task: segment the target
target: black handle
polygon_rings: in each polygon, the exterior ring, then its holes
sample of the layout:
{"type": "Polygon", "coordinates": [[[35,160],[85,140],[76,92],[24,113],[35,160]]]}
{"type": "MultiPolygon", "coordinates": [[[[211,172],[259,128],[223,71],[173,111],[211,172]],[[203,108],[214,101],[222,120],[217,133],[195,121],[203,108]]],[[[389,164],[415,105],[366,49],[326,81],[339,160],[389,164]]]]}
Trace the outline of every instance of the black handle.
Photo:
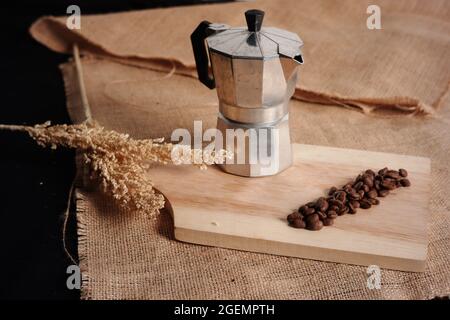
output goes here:
{"type": "Polygon", "coordinates": [[[248,31],[252,32],[256,32],[260,31],[262,24],[265,12],[260,10],[254,9],[245,12],[245,16],[248,28],[248,31]]]}
{"type": "Polygon", "coordinates": [[[198,76],[199,80],[206,86],[210,89],[215,88],[215,82],[214,78],[209,76],[209,62],[207,50],[206,46],[205,41],[208,35],[208,28],[211,23],[207,21],[202,21],[193,32],[191,35],[191,41],[195,59],[198,76]]]}

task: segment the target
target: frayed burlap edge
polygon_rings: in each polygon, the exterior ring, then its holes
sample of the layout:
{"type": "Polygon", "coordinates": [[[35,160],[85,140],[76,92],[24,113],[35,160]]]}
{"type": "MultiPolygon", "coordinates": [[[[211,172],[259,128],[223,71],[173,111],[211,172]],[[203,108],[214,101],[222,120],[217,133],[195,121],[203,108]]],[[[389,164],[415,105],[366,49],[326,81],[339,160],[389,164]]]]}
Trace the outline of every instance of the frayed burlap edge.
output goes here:
{"type": "Polygon", "coordinates": [[[84,300],[91,300],[91,295],[90,276],[89,271],[87,253],[87,228],[84,219],[86,212],[87,205],[85,199],[80,193],[78,189],[76,189],[75,192],[76,213],[77,221],[78,248],[79,264],[81,275],[81,293],[80,297],[84,300]]]}
{"type": "MultiPolygon", "coordinates": [[[[82,156],[78,151],[75,158],[76,168],[75,187],[73,195],[75,201],[77,228],[78,254],[78,263],[81,273],[81,284],[80,297],[83,301],[91,299],[90,280],[87,251],[87,227],[84,218],[86,214],[87,206],[86,200],[80,192],[80,188],[86,187],[87,175],[87,169],[80,157],[82,156]]],[[[79,60],[79,52],[77,46],[73,46],[73,50],[75,63],[70,61],[59,66],[63,77],[64,87],[66,99],[66,105],[69,116],[73,123],[82,123],[88,121],[90,116],[90,112],[83,86],[79,86],[82,80],[80,73],[82,71],[79,60]],[[73,81],[75,78],[79,82],[73,81]]]]}

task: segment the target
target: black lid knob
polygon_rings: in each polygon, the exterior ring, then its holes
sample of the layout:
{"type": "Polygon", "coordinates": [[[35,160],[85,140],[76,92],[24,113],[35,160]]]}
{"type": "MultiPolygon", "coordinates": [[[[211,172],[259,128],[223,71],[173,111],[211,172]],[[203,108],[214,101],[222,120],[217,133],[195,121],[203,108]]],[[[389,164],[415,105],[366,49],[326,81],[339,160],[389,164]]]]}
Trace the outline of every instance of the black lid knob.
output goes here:
{"type": "Polygon", "coordinates": [[[265,12],[260,10],[254,9],[245,12],[245,15],[248,28],[249,31],[254,32],[260,31],[262,24],[265,12]]]}

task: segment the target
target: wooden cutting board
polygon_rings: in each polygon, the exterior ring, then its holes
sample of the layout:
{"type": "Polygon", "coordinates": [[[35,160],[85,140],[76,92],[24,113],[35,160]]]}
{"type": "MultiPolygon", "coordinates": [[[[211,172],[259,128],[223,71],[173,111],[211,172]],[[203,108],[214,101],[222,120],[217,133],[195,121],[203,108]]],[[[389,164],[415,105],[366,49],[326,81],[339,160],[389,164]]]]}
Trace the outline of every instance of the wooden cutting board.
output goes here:
{"type": "Polygon", "coordinates": [[[264,253],[362,265],[375,265],[391,269],[420,272],[424,270],[427,251],[427,229],[430,175],[430,159],[420,157],[309,145],[294,144],[294,166],[276,176],[259,178],[246,178],[228,174],[215,167],[203,170],[190,166],[171,166],[154,168],[151,174],[159,189],[169,200],[174,220],[175,238],[185,242],[264,253]],[[325,195],[330,186],[341,186],[367,168],[378,169],[387,166],[394,169],[407,168],[412,186],[408,188],[399,188],[381,200],[381,204],[368,210],[359,209],[357,215],[345,215],[337,218],[334,225],[315,232],[302,229],[295,229],[287,225],[286,216],[303,204],[325,195]]]}

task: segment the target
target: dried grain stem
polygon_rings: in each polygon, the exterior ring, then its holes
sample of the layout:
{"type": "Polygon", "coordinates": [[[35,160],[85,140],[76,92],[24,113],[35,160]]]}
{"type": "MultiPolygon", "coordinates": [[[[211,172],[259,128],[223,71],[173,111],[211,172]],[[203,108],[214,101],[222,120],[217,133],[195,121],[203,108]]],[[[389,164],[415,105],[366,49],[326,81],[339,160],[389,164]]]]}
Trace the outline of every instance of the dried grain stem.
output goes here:
{"type": "MultiPolygon", "coordinates": [[[[50,122],[33,126],[9,125],[0,124],[0,130],[22,131],[27,132],[40,146],[53,148],[62,147],[76,149],[82,152],[85,162],[90,168],[91,178],[98,180],[103,190],[117,200],[122,207],[146,211],[150,215],[157,213],[164,205],[164,198],[162,194],[155,192],[152,181],[147,173],[149,166],[153,164],[185,163],[186,154],[185,149],[180,157],[173,157],[174,145],[165,142],[161,139],[148,139],[138,140],[131,138],[128,134],[124,134],[111,130],[107,130],[95,123],[91,124],[59,125],[50,126],[50,122]]],[[[189,149],[188,158],[201,167],[209,164],[221,162],[230,155],[222,150],[198,161],[198,151],[189,149]]]]}

